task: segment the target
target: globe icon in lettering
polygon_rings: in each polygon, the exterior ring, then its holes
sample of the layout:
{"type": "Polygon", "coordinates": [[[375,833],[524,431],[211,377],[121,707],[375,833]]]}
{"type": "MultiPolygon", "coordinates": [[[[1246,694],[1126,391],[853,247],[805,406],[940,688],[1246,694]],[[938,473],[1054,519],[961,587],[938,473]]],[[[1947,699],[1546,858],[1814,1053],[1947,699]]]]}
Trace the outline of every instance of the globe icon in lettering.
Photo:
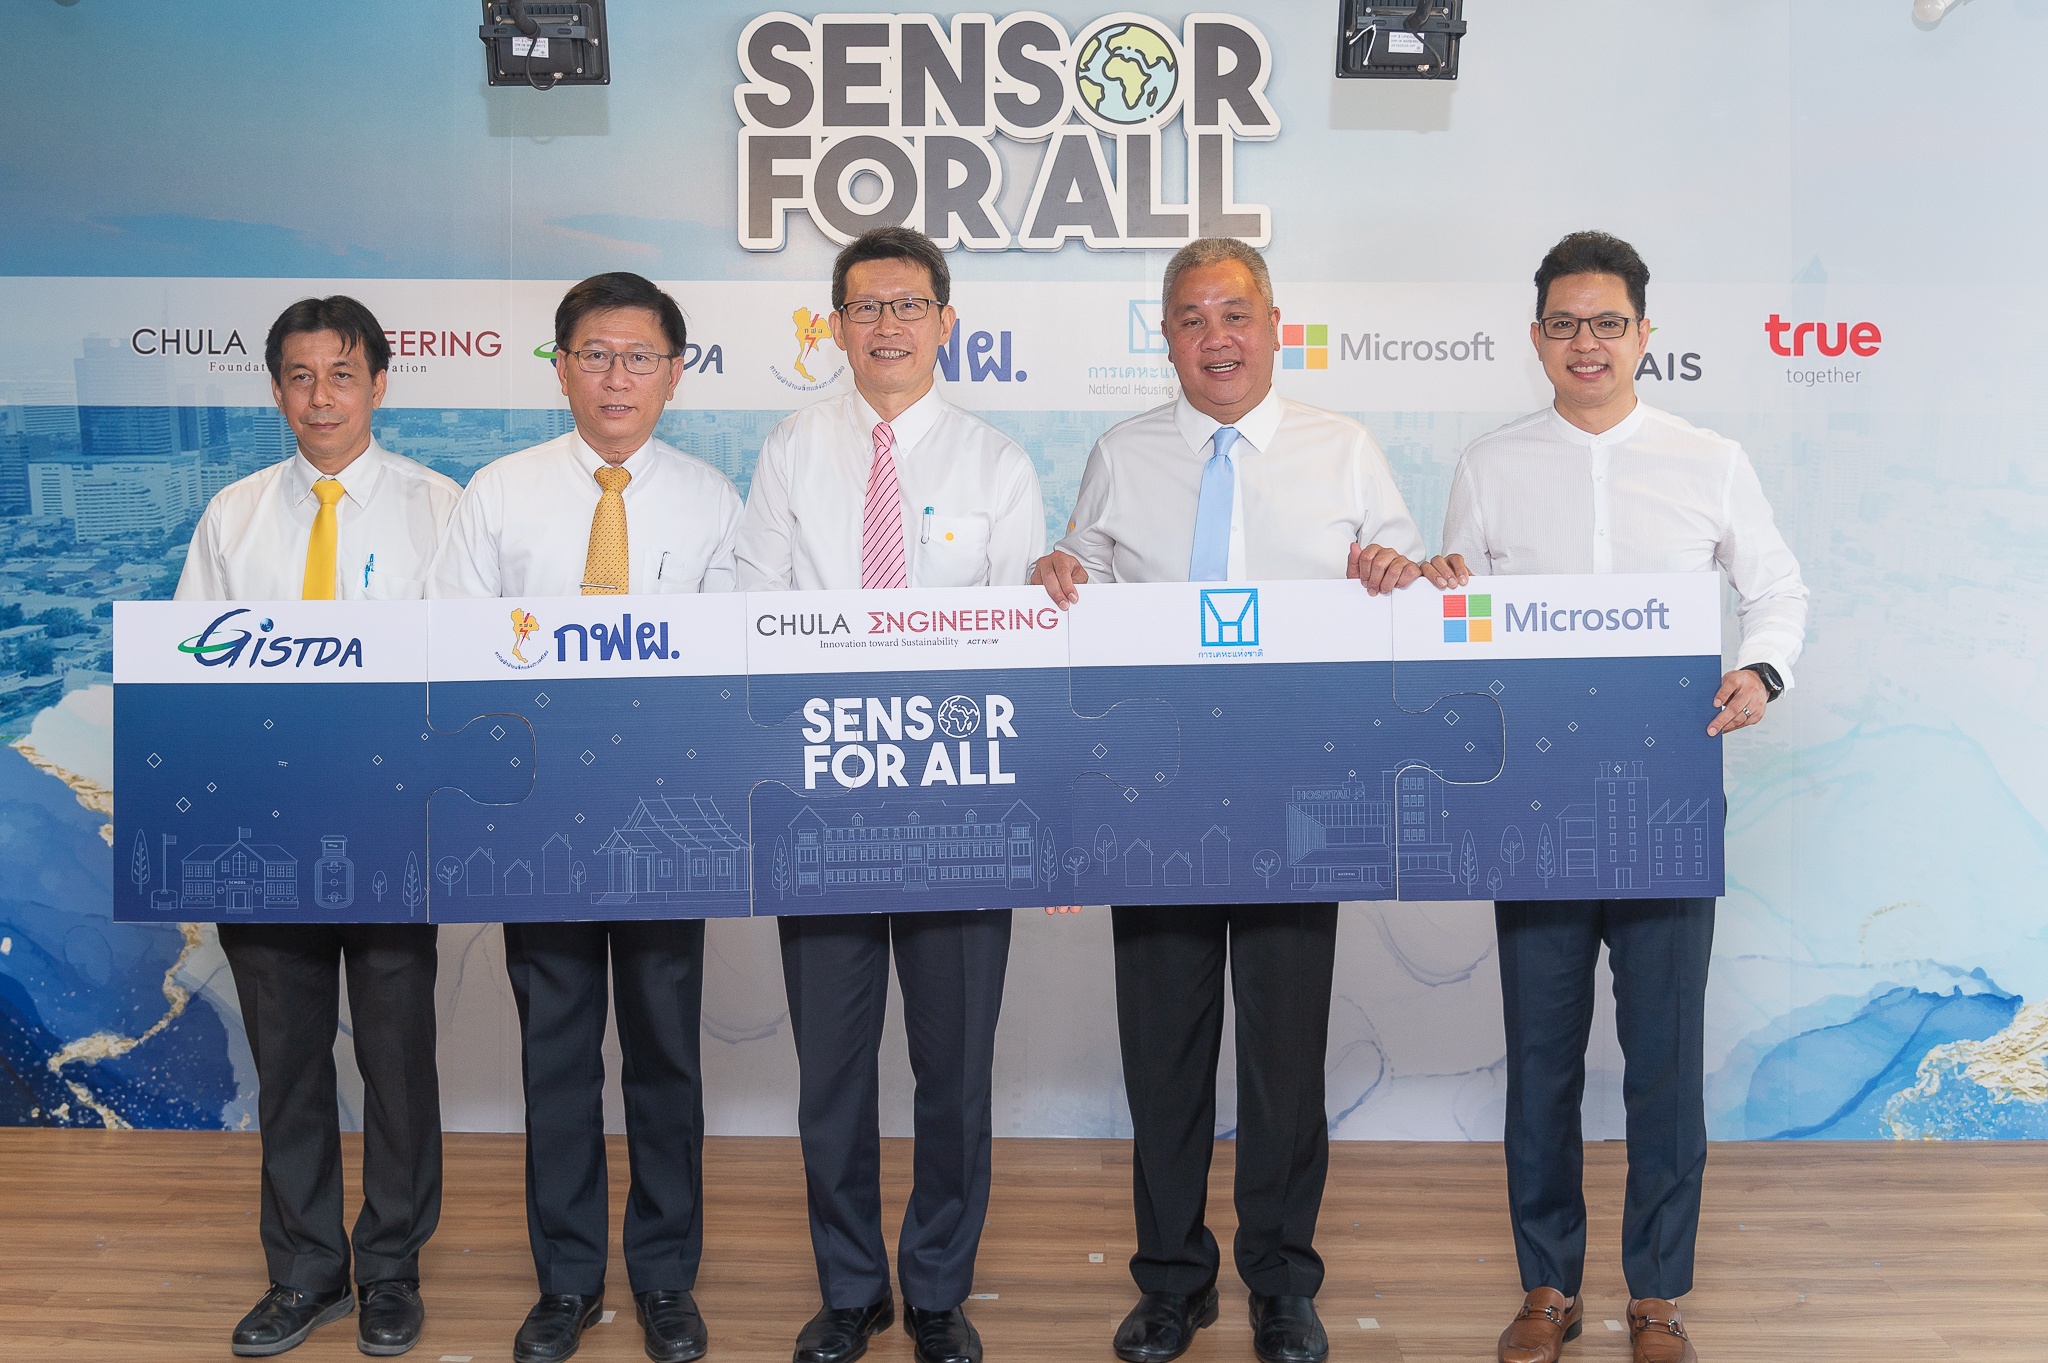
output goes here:
{"type": "Polygon", "coordinates": [[[1135,22],[1113,22],[1086,40],[1074,61],[1072,79],[1085,108],[1102,121],[1117,128],[1133,128],[1165,120],[1178,87],[1178,63],[1171,40],[1157,28],[1135,22]]]}
{"type": "Polygon", "coordinates": [[[949,737],[957,739],[969,738],[979,729],[981,722],[981,709],[975,701],[962,695],[954,695],[941,702],[936,713],[936,722],[940,730],[949,737]]]}

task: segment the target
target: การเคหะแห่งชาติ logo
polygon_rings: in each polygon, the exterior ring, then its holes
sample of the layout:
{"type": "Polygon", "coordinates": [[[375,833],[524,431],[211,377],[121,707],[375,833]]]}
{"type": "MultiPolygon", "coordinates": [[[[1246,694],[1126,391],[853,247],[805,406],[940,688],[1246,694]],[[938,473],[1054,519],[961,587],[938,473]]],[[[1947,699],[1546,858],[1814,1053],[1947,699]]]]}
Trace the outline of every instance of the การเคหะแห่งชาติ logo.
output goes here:
{"type": "Polygon", "coordinates": [[[1442,598],[1444,643],[1488,643],[1493,641],[1492,595],[1474,594],[1448,594],[1442,598]]]}
{"type": "Polygon", "coordinates": [[[1203,589],[1200,595],[1200,639],[1202,647],[1215,648],[1257,647],[1259,643],[1259,612],[1258,589],[1254,588],[1203,589]]]}

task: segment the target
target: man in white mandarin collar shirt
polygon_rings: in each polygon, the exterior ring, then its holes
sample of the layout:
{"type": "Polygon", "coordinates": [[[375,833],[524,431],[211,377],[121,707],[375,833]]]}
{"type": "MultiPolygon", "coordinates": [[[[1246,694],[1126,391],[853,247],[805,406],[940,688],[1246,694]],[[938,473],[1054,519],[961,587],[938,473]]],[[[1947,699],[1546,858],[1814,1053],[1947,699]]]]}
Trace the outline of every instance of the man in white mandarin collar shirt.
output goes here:
{"type": "MultiPolygon", "coordinates": [[[[1790,680],[1804,637],[1809,595],[1747,456],[1737,444],[1638,402],[1632,379],[1645,347],[1647,269],[1630,245],[1604,233],[1580,232],[1560,240],[1539,267],[1532,342],[1555,391],[1554,404],[1470,443],[1455,473],[1444,529],[1445,554],[1425,567],[1439,587],[1464,583],[1469,573],[1723,572],[1738,596],[1741,640],[1735,667],[1721,680],[1706,731],[1718,735],[1755,725],[1790,680]]],[[[1510,1209],[1526,1303],[1499,1341],[1501,1363],[1552,1363],[1581,1322],[1585,1236],[1580,1109],[1599,948],[1610,949],[1622,1049],[1629,1171],[1622,1226],[1628,1326],[1637,1363],[1688,1363],[1697,1357],[1672,1300],[1691,1289],[1706,1147],[1703,1089],[1704,1005],[1716,901],[1701,899],[1498,902],[1496,919],[1507,1044],[1506,1155],[1510,1209]]]]}
{"type": "MultiPolygon", "coordinates": [[[[342,1164],[333,1051],[338,1024],[340,967],[346,962],[355,1052],[366,1090],[362,1210],[355,1223],[353,1269],[362,1296],[357,1340],[364,1353],[402,1354],[416,1343],[425,1317],[418,1291],[418,1254],[439,1220],[441,1139],[436,1060],[436,928],[424,923],[320,924],[221,924],[217,934],[232,971],[258,1079],[262,1150],[260,1230],[272,1287],[232,1334],[235,1355],[268,1357],[293,1348],[314,1329],[350,1311],[351,1240],[342,1230],[342,1164]]],[[[299,446],[295,455],[220,490],[198,523],[176,592],[178,600],[418,599],[442,529],[460,492],[453,480],[378,446],[370,422],[385,392],[390,347],[377,320],[353,298],[339,296],[296,302],[275,321],[265,344],[274,397],[299,446]]]]}
{"type": "MultiPolygon", "coordinates": [[[[1130,1363],[1167,1363],[1217,1316],[1219,1249],[1204,1221],[1227,957],[1237,1005],[1238,1110],[1236,1268],[1250,1290],[1255,1353],[1267,1363],[1319,1363],[1329,1348],[1313,1302],[1324,1272],[1312,1241],[1327,1169],[1324,1068],[1337,921],[1337,904],[1113,908],[1119,1029],[1134,1132],[1134,1193],[1138,1246],[1130,1268],[1142,1295],[1115,1335],[1115,1352],[1130,1363]]],[[[1377,593],[1415,581],[1423,545],[1377,444],[1357,421],[1282,398],[1271,387],[1279,318],[1266,265],[1256,250],[1232,239],[1203,239],[1179,250],[1165,269],[1163,326],[1183,397],[1110,429],[1089,456],[1067,537],[1037,565],[1035,577],[1062,606],[1079,600],[1079,583],[1353,577],[1377,593]]]]}
{"type": "MultiPolygon", "coordinates": [[[[607,967],[616,991],[631,1177],[623,1231],[625,1261],[648,1356],[658,1363],[682,1363],[705,1353],[708,1336],[692,1295],[701,1253],[702,1102],[699,1045],[704,926],[699,920],[505,924],[506,961],[520,1016],[527,1136],[527,1212],[541,1296],[514,1338],[516,1363],[556,1363],[576,1352],[582,1331],[602,1315],[609,1226],[602,1102],[607,967]]],[[[556,311],[555,367],[576,424],[571,433],[488,464],[468,484],[434,569],[429,594],[437,597],[602,595],[732,590],[732,542],[742,507],[730,483],[711,466],[654,438],[655,428],[680,379],[686,326],[674,300],[638,274],[610,273],[584,280],[567,293],[556,311]]]]}
{"type": "MultiPolygon", "coordinates": [[[[799,1122],[822,1307],[797,1336],[794,1363],[850,1363],[894,1317],[889,1267],[881,1226],[878,1060],[893,947],[916,1086],[913,1184],[897,1251],[907,1328],[918,1363],[979,1363],[982,1342],[964,1313],[989,1196],[993,1048],[1010,944],[1009,911],[795,915],[778,918],[787,991],[800,1064],[799,1122]]],[[[748,591],[1019,585],[1044,545],[1044,516],[1037,477],[1025,452],[986,423],[943,400],[934,387],[935,356],[955,325],[946,258],[928,238],[906,227],[867,232],[840,252],[834,266],[831,329],[853,372],[853,390],[791,415],[767,437],[756,467],[737,550],[741,588],[748,591]]]]}

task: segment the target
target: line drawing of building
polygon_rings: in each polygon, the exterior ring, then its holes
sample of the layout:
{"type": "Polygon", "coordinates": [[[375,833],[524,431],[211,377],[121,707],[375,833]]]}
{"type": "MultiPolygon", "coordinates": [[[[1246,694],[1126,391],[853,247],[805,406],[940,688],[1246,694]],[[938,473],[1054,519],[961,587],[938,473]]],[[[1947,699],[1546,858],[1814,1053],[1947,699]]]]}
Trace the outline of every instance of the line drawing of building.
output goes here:
{"type": "Polygon", "coordinates": [[[883,804],[871,817],[860,811],[829,819],[818,804],[807,805],[789,824],[794,863],[791,892],[805,897],[856,890],[923,892],[937,886],[977,885],[995,888],[1032,888],[1039,882],[1038,851],[1051,832],[1036,811],[1019,800],[991,819],[973,807],[956,813],[946,804],[923,805],[883,804]]]}
{"type": "Polygon", "coordinates": [[[1153,884],[1154,849],[1148,840],[1138,839],[1128,844],[1122,852],[1125,886],[1148,887],[1153,884]]]}
{"type": "Polygon", "coordinates": [[[1212,824],[1201,838],[1202,868],[1202,883],[1206,886],[1228,886],[1231,882],[1230,853],[1230,834],[1226,828],[1212,824]]]}
{"type": "Polygon", "coordinates": [[[1707,848],[1709,825],[1708,801],[1703,798],[1692,801],[1665,801],[1649,815],[1650,849],[1650,877],[1653,884],[1678,886],[1693,882],[1703,885],[1709,881],[1707,848]]]}
{"type": "Polygon", "coordinates": [[[1166,858],[1161,867],[1162,883],[1168,886],[1190,886],[1193,882],[1193,863],[1189,855],[1184,851],[1176,851],[1166,858]]]}
{"type": "Polygon", "coordinates": [[[544,843],[541,854],[542,870],[541,875],[542,893],[550,895],[566,895],[572,892],[573,851],[566,835],[557,832],[544,843]]]}
{"type": "Polygon", "coordinates": [[[181,860],[181,910],[236,914],[298,909],[297,858],[276,844],[250,842],[254,832],[248,828],[238,828],[233,843],[200,845],[181,860]]]}
{"type": "Polygon", "coordinates": [[[1398,877],[1449,882],[1453,877],[1453,849],[1445,815],[1444,782],[1428,768],[1409,766],[1382,772],[1377,796],[1363,780],[1347,780],[1333,785],[1296,787],[1286,806],[1288,862],[1296,888],[1352,886],[1390,890],[1398,877]]]}
{"type": "Polygon", "coordinates": [[[494,853],[479,846],[464,861],[463,882],[465,895],[469,897],[495,897],[497,881],[494,853]]]}
{"type": "Polygon", "coordinates": [[[503,873],[504,893],[508,896],[529,896],[533,893],[534,877],[530,861],[522,858],[512,861],[503,873]]]}
{"type": "Polygon", "coordinates": [[[750,882],[749,846],[724,817],[712,799],[705,797],[639,799],[631,815],[596,850],[605,860],[605,888],[594,897],[597,904],[669,902],[684,894],[748,890],[750,882]]]}

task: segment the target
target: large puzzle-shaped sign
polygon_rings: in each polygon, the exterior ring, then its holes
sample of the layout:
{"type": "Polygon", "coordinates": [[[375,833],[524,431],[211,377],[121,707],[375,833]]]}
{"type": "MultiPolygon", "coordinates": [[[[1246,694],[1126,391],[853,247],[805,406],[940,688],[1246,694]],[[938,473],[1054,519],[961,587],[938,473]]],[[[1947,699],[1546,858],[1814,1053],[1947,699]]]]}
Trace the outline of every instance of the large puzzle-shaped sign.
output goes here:
{"type": "Polygon", "coordinates": [[[1718,578],[1712,575],[1494,578],[1445,594],[1422,584],[1376,599],[1349,582],[1095,586],[1063,613],[1038,588],[422,602],[122,603],[115,608],[118,919],[244,921],[532,921],[1017,907],[1069,902],[1178,903],[1717,895],[1722,888],[1720,743],[1704,734],[1721,668],[1718,578]]]}

